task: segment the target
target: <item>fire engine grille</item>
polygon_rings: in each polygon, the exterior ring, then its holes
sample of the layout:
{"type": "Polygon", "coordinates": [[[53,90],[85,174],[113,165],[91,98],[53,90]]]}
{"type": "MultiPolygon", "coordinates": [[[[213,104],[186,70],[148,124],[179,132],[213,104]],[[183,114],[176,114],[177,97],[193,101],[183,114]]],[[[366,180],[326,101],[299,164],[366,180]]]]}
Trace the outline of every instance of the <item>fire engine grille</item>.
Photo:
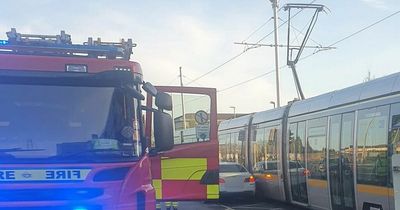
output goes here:
{"type": "Polygon", "coordinates": [[[80,188],[78,189],[27,189],[5,190],[0,190],[0,202],[21,201],[66,201],[81,200],[85,200],[95,198],[103,195],[103,189],[98,189],[80,188]]]}

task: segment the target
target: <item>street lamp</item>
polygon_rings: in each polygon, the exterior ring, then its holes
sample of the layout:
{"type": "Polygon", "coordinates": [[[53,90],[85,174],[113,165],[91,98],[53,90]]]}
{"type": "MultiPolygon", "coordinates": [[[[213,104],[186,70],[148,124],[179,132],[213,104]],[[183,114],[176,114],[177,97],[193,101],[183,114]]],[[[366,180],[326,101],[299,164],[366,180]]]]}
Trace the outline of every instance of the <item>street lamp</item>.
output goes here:
{"type": "Polygon", "coordinates": [[[228,107],[233,109],[233,118],[236,118],[236,108],[237,107],[233,106],[228,107]]]}
{"type": "Polygon", "coordinates": [[[273,108],[275,109],[276,105],[274,101],[270,101],[270,104],[273,104],[273,108]]]}

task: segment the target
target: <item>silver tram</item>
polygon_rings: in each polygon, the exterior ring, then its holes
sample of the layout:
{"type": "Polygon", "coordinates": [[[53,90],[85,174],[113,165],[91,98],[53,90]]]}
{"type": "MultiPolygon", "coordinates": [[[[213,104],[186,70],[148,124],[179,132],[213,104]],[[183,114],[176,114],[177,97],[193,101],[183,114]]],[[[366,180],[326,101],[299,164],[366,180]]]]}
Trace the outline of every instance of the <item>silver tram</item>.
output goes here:
{"type": "Polygon", "coordinates": [[[336,91],[301,101],[294,101],[283,107],[256,113],[221,122],[219,128],[220,160],[238,162],[247,167],[256,177],[257,194],[264,197],[292,203],[314,209],[331,209],[335,210],[350,209],[400,209],[400,198],[397,194],[400,189],[400,72],[388,76],[336,91]]]}

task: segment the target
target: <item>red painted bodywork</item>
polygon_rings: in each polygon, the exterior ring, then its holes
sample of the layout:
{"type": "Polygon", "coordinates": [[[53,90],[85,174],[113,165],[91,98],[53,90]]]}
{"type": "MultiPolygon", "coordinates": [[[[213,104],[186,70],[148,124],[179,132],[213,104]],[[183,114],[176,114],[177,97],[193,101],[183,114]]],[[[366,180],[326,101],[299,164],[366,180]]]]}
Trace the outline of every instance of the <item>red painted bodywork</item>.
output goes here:
{"type": "MultiPolygon", "coordinates": [[[[163,152],[160,156],[152,157],[151,158],[152,173],[153,179],[161,179],[161,158],[165,157],[170,158],[207,158],[207,170],[218,170],[219,165],[218,152],[219,147],[217,133],[217,108],[216,89],[212,88],[184,87],[172,86],[156,86],[157,90],[160,91],[170,93],[184,93],[208,95],[211,99],[210,114],[210,140],[206,142],[175,145],[173,149],[168,151],[163,152]]],[[[192,181],[186,180],[184,181],[173,181],[163,182],[162,188],[163,190],[163,200],[207,200],[207,185],[203,185],[198,181],[192,181]]],[[[146,136],[151,136],[151,126],[152,112],[146,112],[146,136]]],[[[148,108],[152,106],[152,101],[150,96],[148,96],[147,104],[148,108]]]]}
{"type": "Polygon", "coordinates": [[[127,67],[131,68],[133,72],[138,74],[142,74],[142,72],[140,64],[136,62],[124,60],[114,60],[106,59],[88,58],[66,57],[45,56],[23,55],[4,54],[0,54],[0,70],[23,70],[60,72],[65,72],[65,64],[80,64],[87,65],[88,69],[88,73],[97,73],[114,69],[114,67],[127,67]]]}
{"type": "MultiPolygon", "coordinates": [[[[90,168],[91,171],[85,181],[70,183],[53,183],[39,182],[31,183],[27,182],[23,183],[0,183],[1,190],[14,189],[28,189],[32,190],[36,189],[79,188],[100,188],[104,190],[104,194],[98,197],[87,200],[75,201],[56,200],[52,201],[42,200],[39,197],[33,201],[0,202],[0,209],[5,208],[16,209],[24,207],[30,208],[37,207],[49,207],[48,209],[56,208],[61,206],[66,207],[71,206],[71,210],[76,203],[83,205],[97,205],[102,206],[102,210],[132,210],[137,209],[137,193],[142,191],[145,195],[145,210],[155,210],[155,192],[151,183],[150,158],[146,155],[136,162],[95,164],[93,163],[83,164],[13,164],[15,165],[1,163],[0,166],[3,170],[12,169],[35,169],[58,168],[75,168],[77,167],[90,168]],[[96,173],[100,171],[120,167],[130,167],[129,172],[124,180],[116,181],[93,182],[93,178],[96,173]]],[[[114,67],[128,67],[136,74],[142,74],[141,68],[139,64],[135,62],[123,60],[116,60],[89,58],[65,57],[44,56],[22,55],[0,54],[0,71],[6,70],[48,72],[65,72],[65,64],[81,64],[86,65],[88,69],[88,73],[97,73],[114,69],[114,67]]]]}

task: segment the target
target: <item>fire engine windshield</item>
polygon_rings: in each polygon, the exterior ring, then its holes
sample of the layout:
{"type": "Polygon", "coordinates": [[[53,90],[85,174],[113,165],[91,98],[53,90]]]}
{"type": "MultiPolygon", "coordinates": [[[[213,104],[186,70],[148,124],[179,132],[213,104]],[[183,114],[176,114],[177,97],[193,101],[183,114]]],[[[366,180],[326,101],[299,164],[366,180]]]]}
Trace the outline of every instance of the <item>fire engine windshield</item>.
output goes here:
{"type": "Polygon", "coordinates": [[[137,100],[127,97],[123,90],[113,87],[56,86],[46,85],[0,84],[0,163],[54,163],[84,162],[110,162],[129,161],[137,159],[139,149],[137,143],[137,128],[135,128],[135,106],[137,106],[137,100]]]}

